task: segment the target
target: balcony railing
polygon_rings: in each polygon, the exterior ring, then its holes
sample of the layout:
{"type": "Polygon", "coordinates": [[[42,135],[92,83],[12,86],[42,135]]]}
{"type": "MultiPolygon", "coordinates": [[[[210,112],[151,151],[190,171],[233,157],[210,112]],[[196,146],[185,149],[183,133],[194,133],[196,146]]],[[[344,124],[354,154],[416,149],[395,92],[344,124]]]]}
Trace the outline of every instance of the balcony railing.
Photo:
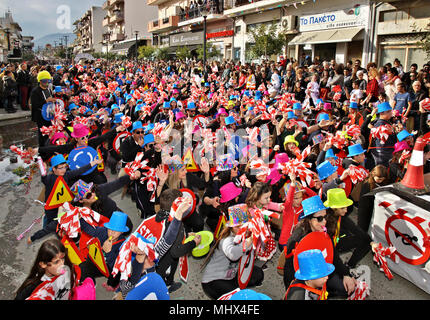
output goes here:
{"type": "Polygon", "coordinates": [[[125,39],[125,34],[123,33],[115,33],[111,35],[110,40],[113,41],[121,41],[125,39]]]}
{"type": "Polygon", "coordinates": [[[110,23],[116,23],[121,21],[124,20],[124,13],[120,12],[121,13],[117,13],[110,17],[110,23]]]}
{"type": "Polygon", "coordinates": [[[112,6],[116,4],[119,4],[124,2],[124,0],[110,0],[110,5],[112,5],[112,6]]]}
{"type": "Polygon", "coordinates": [[[104,18],[104,19],[102,23],[103,28],[104,27],[108,26],[110,22],[110,18],[108,17],[104,18]]]}
{"type": "Polygon", "coordinates": [[[164,18],[160,19],[151,21],[148,24],[148,32],[152,32],[165,29],[177,27],[178,25],[179,20],[179,16],[171,16],[164,18]]]}
{"type": "MultiPolygon", "coordinates": [[[[200,7],[182,8],[181,6],[181,11],[179,14],[179,21],[182,22],[200,17],[202,17],[201,9],[200,7]]],[[[223,10],[223,3],[221,0],[218,6],[214,4],[207,7],[208,11],[208,14],[222,14],[223,10]]]]}

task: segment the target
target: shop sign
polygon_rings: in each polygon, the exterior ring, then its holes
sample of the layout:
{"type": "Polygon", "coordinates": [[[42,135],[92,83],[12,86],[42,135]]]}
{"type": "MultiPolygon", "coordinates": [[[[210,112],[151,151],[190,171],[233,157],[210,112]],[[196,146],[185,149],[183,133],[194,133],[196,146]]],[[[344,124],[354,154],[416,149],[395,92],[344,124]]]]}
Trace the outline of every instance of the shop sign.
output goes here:
{"type": "Polygon", "coordinates": [[[198,32],[192,33],[194,32],[190,32],[186,33],[176,34],[170,35],[170,46],[182,46],[191,45],[202,44],[203,42],[203,32],[198,32]]]}
{"type": "Polygon", "coordinates": [[[343,28],[360,27],[364,27],[367,25],[369,12],[369,6],[358,6],[348,9],[331,12],[324,13],[320,14],[308,15],[300,17],[300,24],[299,28],[300,32],[313,31],[331,29],[343,28]]]}
{"type": "Polygon", "coordinates": [[[206,39],[218,38],[223,37],[233,36],[234,32],[233,30],[226,30],[224,31],[209,33],[206,34],[206,39]]]}

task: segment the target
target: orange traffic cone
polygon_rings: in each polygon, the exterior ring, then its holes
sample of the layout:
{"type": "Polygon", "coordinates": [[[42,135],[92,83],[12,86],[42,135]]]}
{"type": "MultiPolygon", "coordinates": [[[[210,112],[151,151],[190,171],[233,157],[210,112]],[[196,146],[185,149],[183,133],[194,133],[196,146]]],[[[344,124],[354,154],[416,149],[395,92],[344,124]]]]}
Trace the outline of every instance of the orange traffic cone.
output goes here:
{"type": "Polygon", "coordinates": [[[416,141],[414,147],[408,166],[407,171],[404,177],[400,183],[402,185],[405,187],[418,190],[422,190],[426,188],[424,182],[424,171],[423,167],[424,163],[424,148],[426,143],[420,136],[416,141]]]}

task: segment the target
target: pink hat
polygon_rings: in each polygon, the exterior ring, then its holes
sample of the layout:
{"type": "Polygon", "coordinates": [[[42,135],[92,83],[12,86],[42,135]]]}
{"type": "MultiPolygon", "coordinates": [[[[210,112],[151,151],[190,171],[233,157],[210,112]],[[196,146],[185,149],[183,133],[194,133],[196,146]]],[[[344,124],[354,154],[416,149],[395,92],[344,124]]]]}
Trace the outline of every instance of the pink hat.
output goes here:
{"type": "Polygon", "coordinates": [[[57,132],[52,136],[51,141],[51,143],[54,144],[58,139],[63,138],[67,139],[66,135],[62,132],[57,132]]]}
{"type": "Polygon", "coordinates": [[[224,114],[228,116],[228,114],[224,108],[220,108],[217,113],[216,116],[217,119],[221,114],[224,114]]]}
{"type": "Polygon", "coordinates": [[[395,144],[393,154],[394,154],[400,151],[406,150],[410,150],[411,148],[406,141],[400,141],[402,142],[398,142],[395,144]]]}
{"type": "Polygon", "coordinates": [[[287,154],[285,153],[280,153],[275,155],[275,163],[274,168],[278,169],[278,166],[280,163],[284,163],[289,161],[289,158],[287,154]]]}
{"type": "Polygon", "coordinates": [[[71,136],[75,138],[79,138],[87,136],[89,134],[89,130],[88,127],[80,123],[78,123],[73,126],[73,131],[71,134],[71,136]]]}
{"type": "Polygon", "coordinates": [[[332,108],[331,103],[324,103],[323,108],[325,110],[331,110],[332,108]]]}
{"type": "Polygon", "coordinates": [[[271,185],[272,185],[276,183],[280,180],[282,176],[279,172],[274,166],[272,169],[271,167],[270,173],[267,177],[266,182],[269,182],[269,180],[271,185]]]}
{"type": "Polygon", "coordinates": [[[182,118],[186,118],[186,117],[183,112],[179,111],[175,114],[176,118],[176,122],[177,121],[182,118]]]}
{"type": "Polygon", "coordinates": [[[220,203],[225,203],[235,198],[241,194],[242,190],[242,189],[237,187],[233,182],[229,182],[221,187],[220,190],[221,196],[220,203]]]}

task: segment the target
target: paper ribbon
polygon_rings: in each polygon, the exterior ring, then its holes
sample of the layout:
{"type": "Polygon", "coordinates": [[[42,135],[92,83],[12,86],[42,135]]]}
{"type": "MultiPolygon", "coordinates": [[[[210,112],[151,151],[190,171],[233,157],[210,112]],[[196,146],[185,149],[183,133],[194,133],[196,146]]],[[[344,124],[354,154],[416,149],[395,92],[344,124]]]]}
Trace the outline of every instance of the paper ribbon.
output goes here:
{"type": "Polygon", "coordinates": [[[364,281],[358,281],[355,288],[354,292],[346,299],[349,300],[365,300],[368,295],[369,297],[370,291],[368,284],[364,281]]]}
{"type": "Polygon", "coordinates": [[[389,248],[383,247],[381,243],[379,243],[371,248],[374,253],[374,255],[373,259],[377,264],[379,266],[379,270],[383,272],[387,277],[390,281],[393,277],[393,276],[387,265],[386,257],[387,257],[391,258],[394,262],[398,263],[398,256],[394,253],[396,252],[396,248],[392,246],[388,247],[389,248]]]}
{"type": "Polygon", "coordinates": [[[422,108],[427,111],[430,111],[430,98],[426,98],[419,103],[422,108]]]}
{"type": "Polygon", "coordinates": [[[258,159],[256,160],[252,160],[250,164],[250,169],[255,170],[257,170],[257,174],[256,175],[257,177],[267,175],[267,177],[270,173],[270,169],[268,165],[264,163],[262,159],[258,159]]]}
{"type": "Polygon", "coordinates": [[[65,214],[61,216],[58,222],[59,224],[59,228],[65,232],[69,238],[76,238],[81,231],[80,224],[80,218],[82,218],[90,225],[94,227],[97,226],[100,220],[100,214],[93,210],[89,208],[83,207],[76,207],[72,206],[68,201],[61,206],[65,209],[65,214]]]}
{"type": "Polygon", "coordinates": [[[366,169],[360,166],[350,165],[348,169],[349,169],[349,175],[353,184],[355,184],[358,182],[364,181],[368,176],[369,175],[369,171],[366,169]]]}
{"type": "Polygon", "coordinates": [[[119,272],[121,275],[120,280],[126,280],[130,277],[131,273],[131,261],[132,253],[131,248],[133,244],[139,248],[140,250],[144,251],[150,261],[154,261],[158,256],[157,252],[154,250],[155,242],[155,238],[151,238],[145,241],[143,235],[142,223],[136,231],[130,235],[130,237],[125,241],[121,247],[112,270],[112,275],[116,276],[119,272]]]}
{"type": "Polygon", "coordinates": [[[33,159],[30,153],[30,151],[24,150],[22,148],[18,147],[15,145],[11,145],[9,149],[20,157],[20,159],[24,161],[24,163],[29,164],[33,161],[33,159]]]}
{"type": "Polygon", "coordinates": [[[374,128],[371,129],[371,134],[375,139],[379,139],[381,144],[385,144],[390,135],[393,133],[392,127],[389,125],[381,125],[381,126],[374,128]]]}
{"type": "Polygon", "coordinates": [[[122,120],[121,125],[125,127],[126,128],[130,128],[128,127],[132,126],[131,118],[127,116],[122,116],[121,119],[122,120]]]}
{"type": "Polygon", "coordinates": [[[263,211],[256,209],[253,213],[252,219],[245,223],[241,225],[234,239],[234,243],[238,243],[242,242],[242,246],[244,253],[246,250],[246,242],[245,244],[246,236],[248,231],[251,233],[253,248],[255,251],[259,246],[259,241],[264,244],[269,240],[271,236],[271,232],[269,228],[265,223],[264,216],[267,216],[279,219],[280,215],[276,213],[268,211],[263,211]]]}

